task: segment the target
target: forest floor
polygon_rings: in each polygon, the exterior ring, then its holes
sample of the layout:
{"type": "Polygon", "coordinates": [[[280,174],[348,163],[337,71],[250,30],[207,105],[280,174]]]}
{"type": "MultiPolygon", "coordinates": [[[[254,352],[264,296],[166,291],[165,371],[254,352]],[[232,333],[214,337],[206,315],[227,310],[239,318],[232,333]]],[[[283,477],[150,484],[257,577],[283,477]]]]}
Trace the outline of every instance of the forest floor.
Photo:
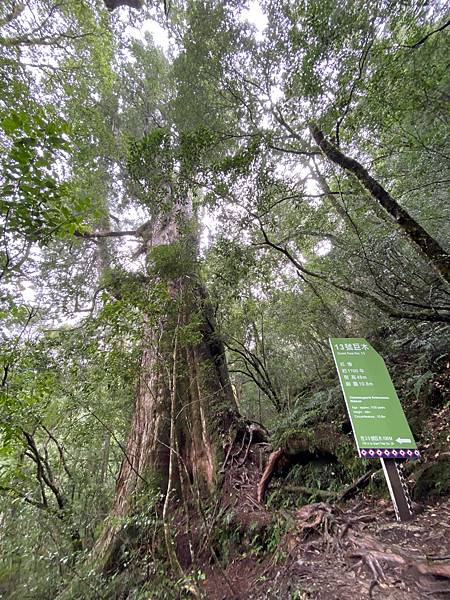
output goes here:
{"type": "MultiPolygon", "coordinates": [[[[208,600],[335,600],[384,599],[389,600],[450,599],[450,499],[448,493],[448,437],[450,418],[450,406],[433,411],[424,427],[427,434],[421,441],[422,454],[421,467],[434,469],[442,483],[434,482],[431,496],[416,507],[416,516],[408,523],[397,523],[392,504],[389,500],[365,496],[337,504],[325,503],[307,504],[295,510],[274,512],[257,501],[257,490],[267,449],[255,446],[248,454],[245,464],[238,460],[230,466],[225,483],[223,510],[233,514],[229,525],[246,532],[231,544],[227,565],[204,564],[204,591],[208,600]]],[[[414,474],[409,480],[417,488],[414,474]]]]}
{"type": "Polygon", "coordinates": [[[308,505],[296,511],[291,531],[286,532],[277,551],[270,556],[260,559],[251,553],[241,554],[230,561],[225,571],[213,566],[206,570],[204,590],[208,599],[215,600],[247,599],[252,600],[272,599],[289,600],[315,599],[319,600],[408,599],[450,598],[450,500],[426,506],[410,523],[397,523],[390,503],[385,500],[353,500],[340,508],[324,503],[308,505]]]}

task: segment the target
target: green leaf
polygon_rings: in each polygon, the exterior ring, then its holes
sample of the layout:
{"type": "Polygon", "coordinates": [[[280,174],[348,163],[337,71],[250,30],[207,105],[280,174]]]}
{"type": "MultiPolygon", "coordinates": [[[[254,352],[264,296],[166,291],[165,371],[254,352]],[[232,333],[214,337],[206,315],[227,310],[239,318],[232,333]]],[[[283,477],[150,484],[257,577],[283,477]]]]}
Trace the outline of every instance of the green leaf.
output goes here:
{"type": "Polygon", "coordinates": [[[10,135],[22,127],[22,121],[20,117],[17,113],[13,112],[8,116],[1,121],[1,125],[6,134],[10,135]]]}

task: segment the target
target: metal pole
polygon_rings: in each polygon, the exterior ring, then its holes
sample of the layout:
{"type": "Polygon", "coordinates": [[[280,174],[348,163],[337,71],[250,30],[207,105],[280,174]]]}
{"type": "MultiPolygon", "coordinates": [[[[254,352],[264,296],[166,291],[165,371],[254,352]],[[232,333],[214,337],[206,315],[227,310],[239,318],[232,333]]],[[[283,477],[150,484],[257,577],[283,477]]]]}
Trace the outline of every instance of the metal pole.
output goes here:
{"type": "Polygon", "coordinates": [[[396,514],[397,521],[402,522],[410,521],[414,517],[412,509],[412,504],[407,485],[401,469],[401,465],[396,459],[388,458],[380,458],[384,473],[396,514]]]}

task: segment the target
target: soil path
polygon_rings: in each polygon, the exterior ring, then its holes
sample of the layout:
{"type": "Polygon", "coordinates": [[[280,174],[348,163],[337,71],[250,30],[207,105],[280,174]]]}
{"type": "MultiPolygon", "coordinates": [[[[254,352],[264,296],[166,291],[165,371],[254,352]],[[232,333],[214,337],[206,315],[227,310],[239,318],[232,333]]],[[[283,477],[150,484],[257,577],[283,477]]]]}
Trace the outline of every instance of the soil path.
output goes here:
{"type": "Polygon", "coordinates": [[[231,561],[223,572],[214,567],[207,568],[204,589],[207,598],[211,600],[361,600],[365,599],[388,600],[450,599],[450,500],[427,507],[409,524],[397,524],[390,504],[383,500],[376,501],[351,502],[340,508],[323,503],[306,506],[293,513],[292,526],[274,553],[262,559],[255,556],[250,548],[231,561]]]}

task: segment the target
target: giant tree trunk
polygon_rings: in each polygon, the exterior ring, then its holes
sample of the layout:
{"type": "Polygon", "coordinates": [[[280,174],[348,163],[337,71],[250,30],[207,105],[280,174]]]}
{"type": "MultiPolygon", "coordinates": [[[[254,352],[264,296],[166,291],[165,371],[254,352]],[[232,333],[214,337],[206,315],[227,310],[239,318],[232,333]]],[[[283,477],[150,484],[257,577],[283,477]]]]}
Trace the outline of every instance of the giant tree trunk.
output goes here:
{"type": "Polygon", "coordinates": [[[180,229],[190,225],[191,219],[185,206],[176,205],[171,214],[153,220],[146,250],[149,272],[156,277],[149,285],[165,283],[167,291],[166,310],[158,317],[149,314],[144,328],[139,378],[131,427],[117,482],[111,522],[105,528],[96,546],[96,554],[111,564],[121,528],[120,521],[132,513],[134,500],[142,486],[150,480],[157,483],[164,494],[167,490],[171,460],[171,489],[181,489],[183,479],[194,483],[196,489],[206,494],[212,492],[217,484],[225,446],[233,435],[239,420],[239,415],[230,383],[223,345],[216,332],[213,313],[197,270],[195,235],[180,235],[180,229]]]}

